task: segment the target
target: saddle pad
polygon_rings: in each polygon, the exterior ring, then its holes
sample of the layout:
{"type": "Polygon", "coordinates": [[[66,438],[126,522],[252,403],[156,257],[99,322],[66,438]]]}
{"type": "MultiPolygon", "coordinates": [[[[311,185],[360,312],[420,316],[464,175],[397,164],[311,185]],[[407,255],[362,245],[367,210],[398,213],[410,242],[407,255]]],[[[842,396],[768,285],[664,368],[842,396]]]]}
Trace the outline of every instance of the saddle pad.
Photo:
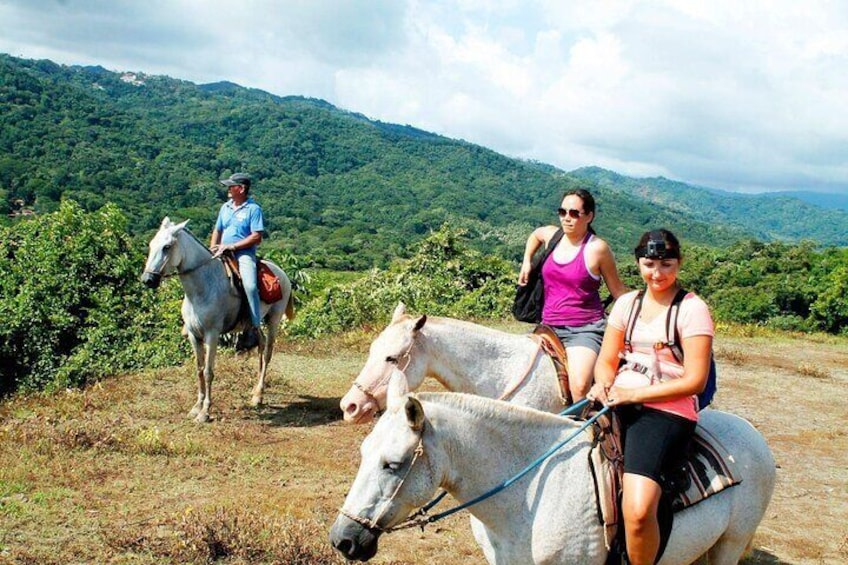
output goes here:
{"type": "MultiPolygon", "coordinates": [[[[686,488],[677,494],[672,502],[672,508],[675,513],[741,482],[735,459],[724,447],[714,435],[698,425],[692,443],[691,454],[685,464],[687,475],[685,480],[686,488]]],[[[621,452],[616,439],[604,443],[603,438],[605,434],[596,429],[601,441],[596,441],[589,455],[589,463],[595,485],[599,522],[604,525],[606,547],[610,549],[616,536],[620,518],[618,493],[620,488],[620,475],[623,471],[621,452]]],[[[617,425],[601,431],[608,433],[612,431],[618,433],[617,425]]]]}
{"type": "Polygon", "coordinates": [[[688,472],[688,488],[678,494],[673,502],[672,506],[675,512],[693,505],[725,489],[741,482],[734,457],[729,453],[715,436],[699,425],[696,429],[692,444],[692,453],[686,464],[688,472]]]}

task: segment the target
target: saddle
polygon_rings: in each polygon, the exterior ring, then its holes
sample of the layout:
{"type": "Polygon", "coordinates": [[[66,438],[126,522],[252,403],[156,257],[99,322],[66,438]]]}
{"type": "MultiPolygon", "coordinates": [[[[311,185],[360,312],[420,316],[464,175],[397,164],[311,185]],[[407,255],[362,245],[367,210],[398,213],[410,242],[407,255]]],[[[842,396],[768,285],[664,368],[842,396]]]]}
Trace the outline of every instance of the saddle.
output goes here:
{"type": "MultiPolygon", "coordinates": [[[[258,274],[258,283],[260,298],[263,302],[270,304],[274,303],[282,299],[282,288],[279,279],[264,260],[257,258],[258,274]]],[[[233,287],[238,295],[245,299],[245,295],[238,264],[238,262],[231,253],[224,253],[221,258],[233,287]]]]}
{"type": "Polygon", "coordinates": [[[567,364],[567,356],[566,351],[561,341],[552,328],[546,325],[538,324],[534,329],[530,337],[539,342],[542,349],[551,359],[555,367],[557,374],[560,392],[560,398],[565,406],[570,406],[573,401],[570,391],[567,364]]]}
{"type": "MultiPolygon", "coordinates": [[[[698,424],[686,460],[668,476],[663,477],[663,490],[658,513],[661,537],[657,560],[662,556],[670,535],[673,523],[673,514],[741,482],[735,460],[714,435],[698,424]]],[[[592,429],[592,447],[589,453],[589,464],[594,483],[599,523],[604,526],[605,543],[609,552],[608,563],[618,563],[626,553],[621,517],[620,503],[624,463],[621,433],[618,417],[614,411],[602,415],[595,423],[592,429]]],[[[591,412],[587,410],[582,416],[591,416],[591,412]]]]}

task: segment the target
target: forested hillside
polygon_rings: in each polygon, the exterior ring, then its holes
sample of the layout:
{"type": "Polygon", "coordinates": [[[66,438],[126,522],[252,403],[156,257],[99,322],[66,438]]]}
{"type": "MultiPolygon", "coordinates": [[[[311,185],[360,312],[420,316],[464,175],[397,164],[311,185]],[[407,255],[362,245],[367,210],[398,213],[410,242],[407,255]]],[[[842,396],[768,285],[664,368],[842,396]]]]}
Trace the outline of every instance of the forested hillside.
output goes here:
{"type": "Polygon", "coordinates": [[[112,201],[128,216],[128,229],[134,234],[147,234],[166,214],[176,220],[191,219],[194,232],[206,235],[225,193],[216,180],[237,170],[250,172],[256,180],[255,194],[266,212],[271,234],[266,247],[296,254],[307,263],[339,269],[360,269],[386,265],[446,221],[470,231],[472,244],[484,252],[516,260],[531,226],[555,221],[554,209],[564,189],[587,183],[597,196],[599,211],[596,227],[619,252],[629,249],[642,231],[661,224],[684,235],[687,243],[724,247],[744,237],[795,239],[806,237],[826,244],[835,243],[824,224],[806,223],[803,232],[787,232],[786,222],[775,221],[769,233],[720,214],[706,214],[697,206],[683,207],[673,198],[660,202],[610,184],[556,170],[550,166],[511,159],[484,148],[404,126],[375,122],[319,100],[277,96],[227,83],[200,85],[160,76],[111,72],[99,67],[73,67],[0,55],[0,210],[3,216],[55,211],[63,196],[77,201],[88,211],[112,201]]]}
{"type": "MultiPolygon", "coordinates": [[[[788,195],[777,193],[756,195],[735,193],[693,186],[660,177],[640,179],[630,178],[596,167],[587,167],[570,172],[571,175],[597,186],[639,197],[704,222],[715,222],[728,227],[734,227],[745,231],[761,241],[783,240],[794,241],[809,239],[825,245],[848,246],[848,212],[836,209],[840,199],[835,195],[826,201],[832,209],[816,206],[811,201],[809,192],[802,200],[799,193],[788,195]]],[[[816,195],[817,201],[824,201],[828,195],[816,195]]]]}

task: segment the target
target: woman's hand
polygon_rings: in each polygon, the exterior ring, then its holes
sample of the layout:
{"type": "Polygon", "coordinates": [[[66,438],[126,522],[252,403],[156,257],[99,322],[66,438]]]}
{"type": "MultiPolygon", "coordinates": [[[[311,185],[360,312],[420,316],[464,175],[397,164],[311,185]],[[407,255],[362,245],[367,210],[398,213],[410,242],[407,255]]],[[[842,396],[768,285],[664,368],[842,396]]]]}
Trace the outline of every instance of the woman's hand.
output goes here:
{"type": "Polygon", "coordinates": [[[604,384],[599,382],[595,382],[587,394],[586,398],[591,401],[596,401],[602,404],[606,405],[608,402],[608,388],[604,384]]]}
{"type": "Polygon", "coordinates": [[[627,404],[639,403],[636,392],[639,389],[631,388],[627,388],[612,386],[606,393],[607,400],[606,405],[609,406],[615,406],[627,404]]]}
{"type": "Polygon", "coordinates": [[[625,404],[637,403],[635,391],[636,389],[617,387],[616,386],[608,387],[601,383],[596,382],[587,394],[589,400],[600,402],[606,406],[615,406],[625,404]]]}
{"type": "Polygon", "coordinates": [[[522,286],[526,285],[529,279],[529,275],[531,271],[531,262],[526,260],[522,262],[518,280],[518,284],[522,286]]]}

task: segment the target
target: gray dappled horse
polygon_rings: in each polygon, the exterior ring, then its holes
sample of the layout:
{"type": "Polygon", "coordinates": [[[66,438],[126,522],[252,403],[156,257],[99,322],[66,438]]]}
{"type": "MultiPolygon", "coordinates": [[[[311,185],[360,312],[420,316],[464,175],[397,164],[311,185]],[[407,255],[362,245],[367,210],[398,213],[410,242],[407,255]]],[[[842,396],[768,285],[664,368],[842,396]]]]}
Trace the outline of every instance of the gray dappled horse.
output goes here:
{"type": "MultiPolygon", "coordinates": [[[[188,415],[198,422],[208,422],[216,351],[221,334],[246,329],[250,319],[240,318],[242,297],[234,290],[221,260],[216,259],[206,246],[185,228],[189,220],[175,225],[165,216],[158,231],[149,243],[149,252],[141,281],[150,288],[157,288],[163,277],[178,275],[185,291],[182,307],[183,329],[191,344],[195,355],[198,384],[198,399],[188,415]]],[[[284,271],[269,261],[265,261],[279,279],[282,290],[282,299],[272,304],[261,303],[261,315],[267,326],[267,336],[260,332],[258,381],[252,392],[252,402],[254,406],[261,404],[268,364],[273,354],[273,345],[283,314],[290,320],[293,316],[293,300],[290,281],[284,271]]]]}

